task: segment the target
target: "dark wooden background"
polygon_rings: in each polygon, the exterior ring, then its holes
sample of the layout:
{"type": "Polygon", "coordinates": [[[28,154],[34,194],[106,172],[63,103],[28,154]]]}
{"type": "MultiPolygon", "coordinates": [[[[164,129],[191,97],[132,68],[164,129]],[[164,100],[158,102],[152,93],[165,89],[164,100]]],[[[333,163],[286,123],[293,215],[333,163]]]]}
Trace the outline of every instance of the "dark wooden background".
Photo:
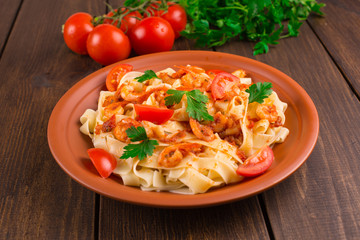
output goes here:
{"type": "MultiPolygon", "coordinates": [[[[0,239],[360,239],[360,104],[359,100],[360,88],[360,0],[323,0],[327,5],[323,10],[326,14],[324,18],[313,16],[303,24],[299,37],[281,40],[279,45],[270,49],[268,54],[253,57],[252,52],[253,43],[241,42],[232,42],[218,48],[209,50],[231,53],[255,59],[279,69],[297,81],[310,95],[318,110],[320,121],[320,132],[316,147],[304,165],[286,180],[269,190],[251,198],[215,207],[196,209],[161,209],[132,205],[100,196],[78,184],[62,171],[53,158],[47,144],[47,125],[52,109],[63,94],[82,78],[102,67],[87,57],[74,54],[66,46],[61,35],[61,26],[70,15],[81,10],[95,15],[103,14],[107,11],[103,0],[2,0],[0,7],[0,94],[1,123],[0,152],[0,239]]],[[[184,39],[177,39],[173,50],[195,49],[192,43],[184,39]]],[[[118,7],[117,1],[111,0],[109,4],[118,7]]]]}

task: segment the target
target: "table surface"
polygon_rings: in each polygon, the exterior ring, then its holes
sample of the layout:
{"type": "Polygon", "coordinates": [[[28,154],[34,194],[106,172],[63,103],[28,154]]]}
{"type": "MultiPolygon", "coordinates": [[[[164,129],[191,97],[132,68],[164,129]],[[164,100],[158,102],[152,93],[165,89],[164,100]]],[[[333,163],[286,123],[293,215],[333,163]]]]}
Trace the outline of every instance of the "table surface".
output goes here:
{"type": "MultiPolygon", "coordinates": [[[[53,108],[62,95],[78,81],[101,67],[88,57],[74,54],[65,46],[60,27],[71,14],[80,11],[98,15],[106,12],[104,1],[58,0],[54,1],[36,0],[4,0],[0,9],[4,21],[0,21],[0,93],[2,133],[0,140],[0,238],[13,239],[107,239],[111,238],[126,239],[360,239],[360,143],[360,69],[358,65],[360,61],[360,2],[354,0],[338,1],[332,0],[324,1],[327,5],[323,10],[327,17],[312,16],[302,25],[299,37],[281,40],[279,45],[270,48],[269,54],[252,56],[253,43],[236,41],[208,50],[230,53],[255,59],[277,68],[298,82],[308,93],[314,102],[319,113],[320,131],[316,146],[307,161],[291,176],[276,186],[256,196],[224,205],[197,209],[166,209],[137,206],[103,197],[91,191],[74,181],[58,166],[49,149],[47,141],[47,124],[53,108]]],[[[173,50],[197,49],[191,41],[181,38],[176,41],[173,50]]],[[[109,4],[116,6],[116,1],[110,0],[109,4]]]]}

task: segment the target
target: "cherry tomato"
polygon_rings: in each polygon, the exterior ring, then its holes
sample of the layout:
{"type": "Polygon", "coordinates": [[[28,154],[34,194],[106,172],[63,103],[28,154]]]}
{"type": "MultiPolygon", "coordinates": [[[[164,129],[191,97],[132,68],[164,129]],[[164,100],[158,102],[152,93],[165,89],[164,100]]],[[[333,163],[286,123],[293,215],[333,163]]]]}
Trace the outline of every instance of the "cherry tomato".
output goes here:
{"type": "Polygon", "coordinates": [[[152,122],[156,124],[162,124],[169,120],[172,116],[174,112],[173,110],[165,108],[161,108],[150,106],[141,105],[135,104],[134,107],[140,121],[144,120],[152,122]]]}
{"type": "Polygon", "coordinates": [[[131,71],[133,70],[133,66],[128,64],[119,64],[111,69],[106,78],[106,86],[109,91],[116,91],[119,83],[121,79],[126,73],[131,71]]]}
{"type": "MultiPolygon", "coordinates": [[[[127,34],[135,25],[139,22],[142,17],[142,15],[137,11],[133,11],[135,12],[131,12],[124,17],[121,22],[120,28],[123,32],[127,34]]],[[[117,27],[118,23],[118,20],[115,21],[111,19],[105,19],[104,22],[105,23],[111,24],[117,27]]],[[[108,17],[112,17],[114,14],[114,12],[117,12],[117,8],[116,10],[112,11],[107,14],[108,17]]],[[[127,12],[123,7],[122,11],[124,11],[123,14],[124,14],[127,12]]]]}
{"type": "Polygon", "coordinates": [[[80,12],[74,14],[67,19],[64,25],[63,34],[64,39],[66,44],[70,49],[76,53],[84,55],[88,54],[87,53],[86,42],[89,34],[94,28],[93,24],[91,23],[92,19],[91,15],[87,13],[80,12]]]}
{"type": "Polygon", "coordinates": [[[224,98],[227,92],[232,90],[230,89],[236,84],[234,83],[239,82],[239,78],[229,73],[225,72],[221,72],[217,74],[216,75],[211,85],[211,91],[213,99],[215,100],[224,98]]]}
{"type": "Polygon", "coordinates": [[[127,36],[119,29],[112,25],[108,24],[101,24],[94,28],[94,30],[89,34],[87,42],[87,49],[90,56],[93,59],[97,62],[103,65],[108,65],[127,58],[130,54],[131,48],[130,42],[127,36]]]}
{"type": "Polygon", "coordinates": [[[176,4],[174,4],[169,7],[167,12],[165,14],[161,15],[161,17],[168,21],[172,27],[175,33],[175,38],[176,40],[179,36],[180,38],[180,32],[184,30],[186,26],[187,20],[187,16],[185,11],[180,5],[176,4]]]}
{"type": "Polygon", "coordinates": [[[135,25],[129,35],[130,40],[134,50],[139,55],[152,53],[156,52],[169,51],[173,46],[175,35],[174,37],[174,32],[170,24],[165,20],[159,17],[148,17],[139,22],[137,25],[135,25]]]}
{"type": "Polygon", "coordinates": [[[180,36],[180,32],[185,29],[187,21],[187,16],[185,11],[184,8],[179,5],[172,2],[167,2],[168,8],[167,12],[161,9],[159,10],[160,5],[160,1],[156,1],[157,4],[154,3],[149,6],[146,10],[152,15],[150,16],[157,16],[163,18],[169,22],[173,29],[175,34],[175,38],[176,40],[180,36]]]}
{"type": "Polygon", "coordinates": [[[101,177],[105,178],[109,177],[115,168],[116,168],[117,162],[114,156],[106,151],[102,149],[98,148],[92,148],[87,150],[87,152],[93,164],[97,170],[101,177]]]}
{"type": "Polygon", "coordinates": [[[246,177],[252,177],[257,176],[265,172],[271,165],[274,159],[274,155],[272,149],[268,146],[264,146],[251,156],[245,160],[243,164],[239,166],[236,172],[240,175],[246,177]]]}

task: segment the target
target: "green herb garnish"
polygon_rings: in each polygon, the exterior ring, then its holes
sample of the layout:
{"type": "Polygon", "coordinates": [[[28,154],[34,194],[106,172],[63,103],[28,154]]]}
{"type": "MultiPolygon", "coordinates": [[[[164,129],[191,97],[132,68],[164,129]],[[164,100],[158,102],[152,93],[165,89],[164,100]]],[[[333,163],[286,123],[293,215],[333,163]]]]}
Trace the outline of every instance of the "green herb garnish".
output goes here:
{"type": "Polygon", "coordinates": [[[187,106],[186,111],[189,115],[189,117],[190,117],[197,120],[198,121],[214,121],[214,119],[208,112],[206,106],[206,104],[209,100],[207,96],[203,94],[200,90],[184,91],[183,91],[171,89],[166,92],[166,93],[170,95],[165,98],[165,105],[169,106],[180,103],[181,100],[184,94],[186,95],[187,99],[187,106]]]}
{"type": "Polygon", "coordinates": [[[156,73],[152,70],[146,70],[143,75],[135,78],[138,82],[143,82],[147,80],[154,79],[152,78],[157,78],[157,77],[156,73]]]}
{"type": "Polygon", "coordinates": [[[135,142],[140,141],[140,143],[136,144],[129,144],[123,148],[126,150],[120,158],[121,159],[126,159],[131,157],[133,158],[137,156],[138,156],[139,160],[143,160],[146,156],[152,156],[154,150],[156,145],[160,145],[159,144],[157,140],[150,140],[147,135],[144,127],[139,127],[135,128],[134,125],[126,130],[127,136],[130,138],[131,142],[135,142]]]}
{"type": "Polygon", "coordinates": [[[255,84],[253,84],[247,89],[245,91],[250,94],[249,99],[249,103],[255,102],[262,103],[264,102],[264,99],[268,97],[272,92],[272,83],[268,82],[264,82],[264,83],[259,82],[255,84]]]}

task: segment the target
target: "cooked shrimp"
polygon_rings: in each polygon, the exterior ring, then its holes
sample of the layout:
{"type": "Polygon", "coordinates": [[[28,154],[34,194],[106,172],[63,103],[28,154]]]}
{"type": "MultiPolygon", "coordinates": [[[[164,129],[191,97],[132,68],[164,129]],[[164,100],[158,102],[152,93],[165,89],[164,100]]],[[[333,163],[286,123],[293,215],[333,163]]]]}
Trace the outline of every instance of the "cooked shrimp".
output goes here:
{"type": "Polygon", "coordinates": [[[224,131],[227,126],[228,120],[228,118],[224,115],[219,112],[217,112],[214,116],[214,121],[209,125],[211,126],[213,131],[217,133],[220,132],[224,131]]]}
{"type": "Polygon", "coordinates": [[[159,73],[158,77],[165,83],[172,85],[174,84],[174,83],[177,79],[178,78],[174,78],[167,73],[166,72],[163,72],[159,73]]]}
{"type": "Polygon", "coordinates": [[[108,105],[104,108],[104,115],[106,119],[107,119],[111,118],[114,114],[118,113],[119,114],[123,114],[124,112],[124,108],[123,110],[124,103],[120,102],[115,102],[108,105]]]}
{"type": "Polygon", "coordinates": [[[171,78],[180,78],[182,86],[182,88],[186,89],[190,88],[191,89],[200,89],[205,91],[209,89],[209,87],[211,84],[211,80],[209,76],[205,74],[205,70],[199,67],[195,66],[175,66],[181,69],[176,72],[176,73],[172,74],[171,78]]]}
{"type": "Polygon", "coordinates": [[[144,94],[144,88],[133,84],[122,84],[116,92],[115,95],[116,96],[127,101],[135,101],[144,94]]]}
{"type": "Polygon", "coordinates": [[[277,121],[278,117],[278,114],[275,105],[271,104],[272,105],[264,104],[260,104],[256,109],[256,113],[259,118],[261,119],[265,119],[269,120],[270,123],[273,123],[277,121]]]}
{"type": "Polygon", "coordinates": [[[178,144],[167,147],[160,153],[158,160],[158,164],[161,166],[169,168],[177,166],[186,155],[191,152],[192,153],[197,153],[202,151],[201,146],[200,144],[194,143],[180,143],[182,144],[178,144]]]}
{"type": "Polygon", "coordinates": [[[126,130],[132,126],[137,127],[141,126],[141,124],[135,120],[131,118],[124,118],[119,122],[117,123],[115,128],[113,129],[113,133],[116,139],[117,139],[123,142],[130,143],[130,140],[126,133],[126,130]]]}
{"type": "Polygon", "coordinates": [[[209,142],[215,139],[215,135],[214,135],[213,131],[210,126],[202,125],[196,120],[192,118],[191,117],[189,121],[192,131],[196,137],[205,141],[209,142]]]}
{"type": "Polygon", "coordinates": [[[106,96],[104,101],[102,105],[104,107],[105,107],[113,103],[118,101],[118,99],[114,96],[106,96]]]}
{"type": "Polygon", "coordinates": [[[135,103],[141,103],[147,99],[152,93],[161,91],[165,92],[170,88],[164,85],[160,85],[156,87],[147,87],[140,92],[136,91],[134,87],[129,85],[130,86],[122,84],[115,94],[117,96],[127,101],[129,101],[135,103]]]}

